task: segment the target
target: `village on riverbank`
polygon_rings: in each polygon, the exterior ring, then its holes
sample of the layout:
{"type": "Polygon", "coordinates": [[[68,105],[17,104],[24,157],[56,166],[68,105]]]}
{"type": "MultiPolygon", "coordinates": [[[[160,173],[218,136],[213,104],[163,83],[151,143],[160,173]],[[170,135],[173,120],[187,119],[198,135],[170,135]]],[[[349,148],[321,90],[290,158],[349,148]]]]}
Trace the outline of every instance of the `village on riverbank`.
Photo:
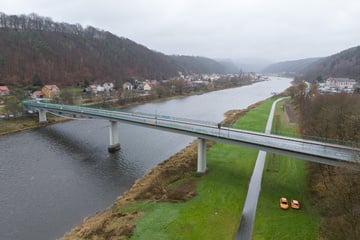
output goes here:
{"type": "MultiPolygon", "coordinates": [[[[56,102],[77,105],[90,105],[108,108],[124,108],[152,101],[163,101],[169,99],[189,96],[217,90],[242,86],[262,81],[268,80],[267,76],[258,75],[254,73],[244,73],[242,74],[225,74],[227,75],[215,74],[210,75],[204,74],[197,74],[186,76],[180,74],[179,78],[166,81],[161,81],[151,80],[140,81],[134,78],[130,79],[121,86],[117,87],[112,83],[94,84],[86,84],[81,87],[67,87],[61,88],[55,85],[46,85],[36,82],[26,88],[2,86],[3,91],[0,94],[0,135],[20,131],[26,129],[38,127],[37,114],[36,109],[27,109],[22,107],[21,102],[24,98],[44,98],[51,99],[56,102]]],[[[49,116],[49,124],[60,121],[67,120],[60,117],[53,116],[49,116]]]]}

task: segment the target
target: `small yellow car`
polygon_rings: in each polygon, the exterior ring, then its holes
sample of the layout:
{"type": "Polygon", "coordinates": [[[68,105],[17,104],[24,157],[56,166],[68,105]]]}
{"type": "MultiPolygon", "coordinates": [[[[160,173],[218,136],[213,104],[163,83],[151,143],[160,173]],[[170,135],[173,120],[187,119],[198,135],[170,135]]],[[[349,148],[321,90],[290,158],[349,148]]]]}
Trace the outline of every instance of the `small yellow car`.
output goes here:
{"type": "Polygon", "coordinates": [[[289,208],[289,204],[287,198],[282,197],[281,199],[280,197],[280,208],[283,209],[288,209],[289,208]]]}
{"type": "Polygon", "coordinates": [[[298,200],[292,199],[291,202],[291,208],[296,209],[300,209],[300,202],[298,200]]]}

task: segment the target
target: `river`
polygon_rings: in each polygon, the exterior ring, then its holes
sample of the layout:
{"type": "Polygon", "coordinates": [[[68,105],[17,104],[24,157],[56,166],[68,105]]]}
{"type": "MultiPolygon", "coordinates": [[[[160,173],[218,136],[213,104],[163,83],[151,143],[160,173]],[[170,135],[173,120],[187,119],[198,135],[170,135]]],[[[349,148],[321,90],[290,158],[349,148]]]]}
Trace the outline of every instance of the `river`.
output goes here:
{"type": "MultiPolygon", "coordinates": [[[[81,222],[83,218],[111,206],[117,197],[130,188],[134,181],[142,176],[148,170],[183,148],[191,142],[194,138],[182,135],[120,123],[119,126],[121,150],[113,154],[107,153],[108,139],[108,121],[102,120],[75,120],[49,126],[0,137],[0,239],[24,240],[29,239],[46,240],[58,238],[73,227],[81,222]]],[[[270,97],[273,92],[279,93],[290,86],[291,79],[273,77],[266,81],[243,87],[223,90],[184,98],[145,104],[128,110],[216,122],[223,120],[225,111],[232,109],[243,109],[254,103],[270,97]]]]}

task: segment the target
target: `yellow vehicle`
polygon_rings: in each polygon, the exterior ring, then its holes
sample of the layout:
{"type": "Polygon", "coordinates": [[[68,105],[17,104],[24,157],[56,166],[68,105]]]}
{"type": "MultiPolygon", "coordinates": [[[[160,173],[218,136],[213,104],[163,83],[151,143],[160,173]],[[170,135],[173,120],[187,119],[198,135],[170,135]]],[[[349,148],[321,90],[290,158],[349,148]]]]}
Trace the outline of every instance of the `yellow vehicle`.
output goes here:
{"type": "Polygon", "coordinates": [[[291,199],[291,208],[296,209],[300,209],[300,204],[298,200],[293,199],[292,201],[291,199]]]}
{"type": "Polygon", "coordinates": [[[281,199],[280,197],[280,208],[283,209],[288,209],[289,208],[289,204],[287,198],[282,197],[281,199]]]}

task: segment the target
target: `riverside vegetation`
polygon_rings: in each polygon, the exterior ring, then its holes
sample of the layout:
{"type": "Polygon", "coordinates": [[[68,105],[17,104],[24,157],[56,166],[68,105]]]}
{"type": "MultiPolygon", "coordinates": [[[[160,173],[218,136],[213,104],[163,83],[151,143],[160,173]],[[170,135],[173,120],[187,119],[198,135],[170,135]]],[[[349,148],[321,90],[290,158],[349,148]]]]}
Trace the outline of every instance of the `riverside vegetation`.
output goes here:
{"type": "MultiPolygon", "coordinates": [[[[354,170],[313,163],[309,163],[307,167],[309,171],[308,183],[313,202],[320,213],[319,235],[322,239],[333,240],[340,239],[355,240],[360,239],[360,210],[359,206],[360,198],[360,175],[358,171],[354,170]]],[[[292,87],[291,94],[292,92],[294,106],[298,109],[300,126],[303,135],[318,136],[324,140],[329,139],[335,139],[340,143],[360,148],[360,94],[346,94],[320,95],[316,93],[316,88],[311,88],[312,90],[309,95],[303,94],[306,90],[302,84],[292,87]]]]}

